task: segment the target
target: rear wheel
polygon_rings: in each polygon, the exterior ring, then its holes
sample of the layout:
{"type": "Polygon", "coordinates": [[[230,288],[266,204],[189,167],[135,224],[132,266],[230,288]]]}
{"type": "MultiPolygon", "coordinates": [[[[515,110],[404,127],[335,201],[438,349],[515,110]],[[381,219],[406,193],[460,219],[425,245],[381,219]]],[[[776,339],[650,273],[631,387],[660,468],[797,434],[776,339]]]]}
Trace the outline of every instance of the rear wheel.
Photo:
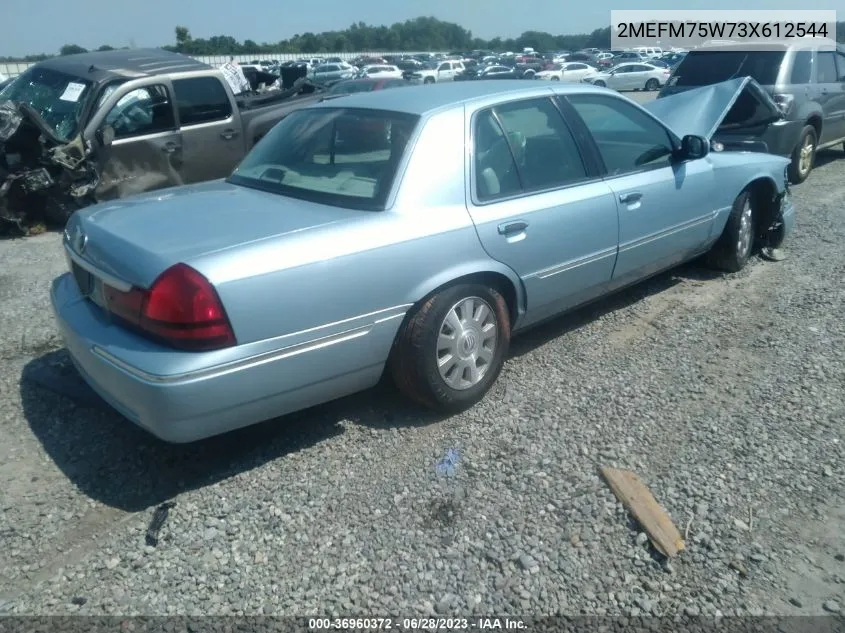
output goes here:
{"type": "Polygon", "coordinates": [[[432,296],[413,313],[398,335],[389,363],[390,372],[399,390],[414,401],[442,413],[455,413],[469,408],[482,399],[499,375],[508,351],[510,339],[510,319],[506,301],[496,289],[479,284],[459,284],[444,289],[432,296]]]}
{"type": "Polygon", "coordinates": [[[715,268],[729,272],[738,272],[746,265],[753,251],[756,232],[755,228],[756,218],[754,210],[754,200],[749,190],[744,190],[734,201],[733,206],[722,234],[707,256],[708,263],[715,268]]]}
{"type": "Polygon", "coordinates": [[[817,140],[817,135],[814,126],[807,125],[803,130],[798,144],[792,153],[791,162],[789,166],[789,178],[794,184],[799,184],[805,181],[808,177],[812,169],[816,152],[817,140]]]}
{"type": "Polygon", "coordinates": [[[656,79],[652,78],[646,82],[645,86],[645,90],[650,91],[655,91],[659,88],[659,83],[656,79]]]}

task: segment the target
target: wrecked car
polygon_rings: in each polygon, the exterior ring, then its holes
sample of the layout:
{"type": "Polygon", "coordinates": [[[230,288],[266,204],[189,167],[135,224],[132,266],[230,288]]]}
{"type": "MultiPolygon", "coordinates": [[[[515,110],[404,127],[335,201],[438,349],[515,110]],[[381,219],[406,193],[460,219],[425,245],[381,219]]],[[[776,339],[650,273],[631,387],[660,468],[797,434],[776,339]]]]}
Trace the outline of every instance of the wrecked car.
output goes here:
{"type": "Polygon", "coordinates": [[[173,186],[226,177],[259,139],[289,112],[319,99],[308,80],[295,81],[289,88],[257,95],[235,96],[221,72],[192,58],[162,50],[147,50],[98,52],[52,58],[30,67],[0,92],[0,230],[24,232],[33,224],[62,225],[73,211],[91,203],[173,186]]]}
{"type": "Polygon", "coordinates": [[[386,370],[409,399],[446,414],[466,409],[482,399],[500,375],[512,334],[702,254],[716,268],[738,272],[775,231],[782,240],[793,225],[794,213],[785,176],[788,159],[769,154],[712,149],[709,135],[733,94],[716,94],[695,122],[675,130],[620,93],[588,85],[515,80],[511,82],[458,82],[352,94],[291,112],[249,154],[227,179],[99,204],[73,214],[62,240],[70,270],[52,282],[51,299],[59,330],[82,377],[123,416],[166,441],[188,442],[269,419],[374,386],[386,370]]]}

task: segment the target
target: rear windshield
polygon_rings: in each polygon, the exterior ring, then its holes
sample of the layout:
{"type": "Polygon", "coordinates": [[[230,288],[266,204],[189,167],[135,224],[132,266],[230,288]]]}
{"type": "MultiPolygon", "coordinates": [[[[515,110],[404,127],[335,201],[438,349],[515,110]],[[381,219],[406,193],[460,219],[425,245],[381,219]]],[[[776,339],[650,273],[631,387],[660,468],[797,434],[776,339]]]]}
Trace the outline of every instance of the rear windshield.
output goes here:
{"type": "Polygon", "coordinates": [[[340,108],[316,108],[296,111],[285,118],[265,136],[245,158],[229,179],[232,183],[324,204],[357,209],[376,210],[383,209],[410,137],[419,120],[419,116],[377,110],[340,108]]]}
{"type": "Polygon", "coordinates": [[[676,69],[670,84],[681,86],[701,86],[717,83],[738,77],[750,76],[762,85],[772,85],[776,83],[781,63],[786,52],[782,50],[771,50],[767,51],[694,51],[686,55],[676,69]]]}

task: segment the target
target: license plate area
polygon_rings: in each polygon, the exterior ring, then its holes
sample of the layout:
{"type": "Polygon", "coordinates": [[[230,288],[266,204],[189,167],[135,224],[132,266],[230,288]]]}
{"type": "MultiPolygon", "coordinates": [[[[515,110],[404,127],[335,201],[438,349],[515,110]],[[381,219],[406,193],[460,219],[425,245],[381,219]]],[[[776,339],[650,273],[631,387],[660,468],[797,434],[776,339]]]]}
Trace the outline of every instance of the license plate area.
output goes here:
{"type": "Polygon", "coordinates": [[[83,297],[89,299],[100,307],[106,308],[102,282],[94,275],[71,260],[70,266],[72,274],[83,297]]]}

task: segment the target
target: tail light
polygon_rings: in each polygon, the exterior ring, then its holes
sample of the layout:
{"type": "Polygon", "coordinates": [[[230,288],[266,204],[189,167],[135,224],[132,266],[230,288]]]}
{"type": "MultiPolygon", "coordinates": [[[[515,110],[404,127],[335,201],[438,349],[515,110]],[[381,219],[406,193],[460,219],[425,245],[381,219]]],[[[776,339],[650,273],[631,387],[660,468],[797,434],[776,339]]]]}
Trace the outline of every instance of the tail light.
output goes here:
{"type": "Polygon", "coordinates": [[[193,350],[211,350],[234,346],[236,342],[233,330],[217,293],[211,283],[201,274],[185,264],[177,264],[163,272],[148,290],[137,288],[125,292],[104,285],[104,293],[107,309],[113,314],[138,329],[177,348],[193,350]]]}

